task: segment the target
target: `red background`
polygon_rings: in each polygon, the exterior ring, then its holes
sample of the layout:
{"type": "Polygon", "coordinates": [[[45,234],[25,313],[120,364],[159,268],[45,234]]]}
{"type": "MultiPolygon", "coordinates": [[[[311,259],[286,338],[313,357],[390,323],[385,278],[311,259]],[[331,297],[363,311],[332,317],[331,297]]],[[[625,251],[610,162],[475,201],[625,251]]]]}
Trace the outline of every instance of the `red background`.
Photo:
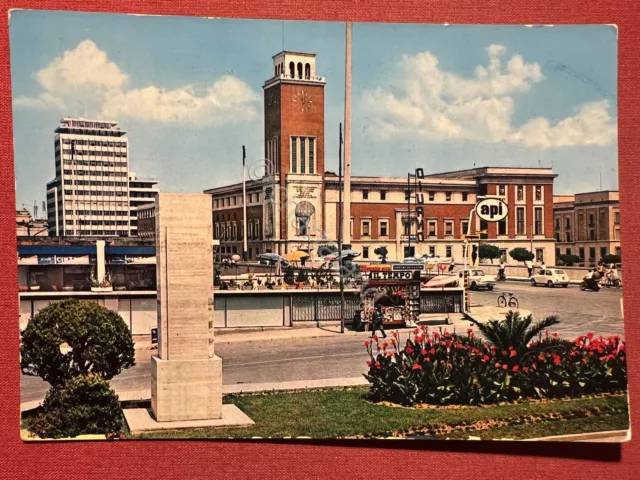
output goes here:
{"type": "MultiPolygon", "coordinates": [[[[631,479],[640,478],[640,442],[634,441],[623,445],[601,444],[540,444],[520,442],[349,441],[150,441],[24,444],[19,438],[19,405],[17,269],[15,243],[15,189],[13,165],[8,33],[7,22],[0,24],[0,290],[0,478],[53,478],[84,479],[94,475],[98,478],[211,478],[238,477],[270,478],[281,477],[309,478],[330,477],[451,478],[540,479],[600,478],[631,479]]],[[[476,0],[394,1],[373,0],[350,2],[332,0],[264,0],[260,2],[225,0],[210,4],[205,0],[157,0],[146,4],[141,0],[66,0],[2,1],[6,8],[57,9],[219,17],[227,17],[441,23],[575,24],[596,23],[617,24],[619,29],[619,129],[620,195],[622,209],[622,237],[626,271],[636,271],[640,268],[638,235],[640,225],[640,195],[636,191],[640,176],[637,167],[640,163],[640,98],[639,77],[640,14],[637,1],[492,0],[481,2],[476,0]]],[[[629,350],[630,387],[632,411],[640,405],[640,356],[635,351],[640,342],[637,321],[640,311],[640,285],[627,280],[624,291],[626,332],[629,350]]]]}

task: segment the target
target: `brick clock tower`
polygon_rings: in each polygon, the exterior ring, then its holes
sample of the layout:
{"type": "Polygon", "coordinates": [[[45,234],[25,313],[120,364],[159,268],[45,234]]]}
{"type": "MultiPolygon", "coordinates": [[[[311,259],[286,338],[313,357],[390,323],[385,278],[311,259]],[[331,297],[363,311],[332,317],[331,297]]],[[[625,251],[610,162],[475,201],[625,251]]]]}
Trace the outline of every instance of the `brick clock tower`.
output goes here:
{"type": "Polygon", "coordinates": [[[315,54],[283,51],[273,57],[273,77],[264,83],[265,147],[266,167],[263,179],[264,211],[264,234],[266,250],[281,254],[300,249],[313,251],[324,235],[323,215],[324,141],[324,93],[325,79],[316,75],[315,54]]]}

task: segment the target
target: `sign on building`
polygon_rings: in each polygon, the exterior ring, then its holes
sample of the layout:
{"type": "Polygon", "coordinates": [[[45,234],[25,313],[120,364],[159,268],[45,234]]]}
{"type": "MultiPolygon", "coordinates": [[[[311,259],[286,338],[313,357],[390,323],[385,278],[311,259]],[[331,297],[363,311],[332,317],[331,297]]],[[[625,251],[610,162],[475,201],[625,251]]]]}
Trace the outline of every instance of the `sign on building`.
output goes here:
{"type": "Polygon", "coordinates": [[[475,209],[477,216],[482,220],[489,222],[497,222],[505,219],[508,214],[508,205],[502,200],[498,198],[485,198],[477,203],[475,209]]]}

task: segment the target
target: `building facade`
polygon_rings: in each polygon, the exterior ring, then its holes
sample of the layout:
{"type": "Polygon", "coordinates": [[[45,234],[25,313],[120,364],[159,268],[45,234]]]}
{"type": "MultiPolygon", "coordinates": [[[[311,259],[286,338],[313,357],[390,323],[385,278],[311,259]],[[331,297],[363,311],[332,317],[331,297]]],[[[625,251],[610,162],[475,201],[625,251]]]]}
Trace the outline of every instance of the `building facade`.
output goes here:
{"type": "Polygon", "coordinates": [[[63,118],[55,132],[54,145],[56,178],[47,184],[47,214],[52,236],[129,236],[136,233],[135,216],[130,213],[138,206],[137,199],[139,194],[145,195],[157,192],[156,182],[138,179],[129,172],[129,146],[126,134],[115,121],[89,120],[81,118],[63,118]]]}
{"type": "Polygon", "coordinates": [[[46,219],[33,218],[27,209],[16,210],[16,215],[17,237],[48,236],[48,223],[46,219]]]}
{"type": "Polygon", "coordinates": [[[145,205],[155,201],[155,197],[159,190],[157,186],[157,181],[150,179],[138,178],[134,172],[129,172],[129,194],[130,216],[130,236],[138,236],[138,207],[145,205]]]}
{"type": "MultiPolygon", "coordinates": [[[[473,217],[470,233],[483,232],[480,240],[500,247],[507,262],[513,262],[506,252],[516,247],[524,247],[534,252],[538,260],[551,264],[555,262],[553,219],[553,183],[555,176],[551,169],[487,167],[441,173],[428,173],[428,165],[417,165],[427,173],[421,181],[425,202],[422,228],[424,241],[416,245],[415,238],[418,229],[415,212],[415,195],[411,191],[412,206],[407,207],[407,172],[398,172],[399,177],[351,176],[350,212],[343,213],[351,219],[351,247],[362,253],[361,260],[377,259],[373,252],[379,246],[387,247],[389,260],[401,260],[410,241],[415,248],[415,255],[431,254],[462,259],[464,240],[471,212],[480,196],[498,196],[509,205],[509,213],[503,222],[487,224],[473,217]]],[[[324,144],[324,100],[325,78],[316,75],[316,55],[284,51],[273,57],[273,76],[264,83],[264,147],[266,162],[263,174],[246,182],[248,258],[255,259],[259,253],[272,252],[282,254],[295,250],[305,250],[315,257],[319,246],[337,243],[340,213],[339,180],[335,173],[325,171],[324,144]]],[[[212,195],[214,238],[220,240],[220,253],[243,253],[243,206],[242,183],[205,190],[212,195]]],[[[357,151],[352,163],[358,166],[357,151]]]]}
{"type": "Polygon", "coordinates": [[[573,195],[558,195],[554,197],[554,228],[556,244],[556,255],[565,254],[577,255],[585,265],[593,265],[606,255],[611,254],[621,255],[620,236],[620,222],[619,191],[601,191],[597,192],[580,193],[573,195]]]}

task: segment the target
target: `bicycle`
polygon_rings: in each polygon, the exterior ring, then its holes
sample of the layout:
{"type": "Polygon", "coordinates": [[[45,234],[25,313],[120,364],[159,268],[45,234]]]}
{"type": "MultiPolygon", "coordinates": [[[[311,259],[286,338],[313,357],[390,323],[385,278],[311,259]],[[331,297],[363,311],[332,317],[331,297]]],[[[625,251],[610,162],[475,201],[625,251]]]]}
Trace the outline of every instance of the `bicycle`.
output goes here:
{"type": "Polygon", "coordinates": [[[512,308],[518,308],[519,304],[518,300],[517,299],[512,292],[506,292],[500,295],[497,300],[498,307],[506,307],[507,305],[512,308]],[[507,293],[509,296],[508,301],[504,294],[507,293]]]}

